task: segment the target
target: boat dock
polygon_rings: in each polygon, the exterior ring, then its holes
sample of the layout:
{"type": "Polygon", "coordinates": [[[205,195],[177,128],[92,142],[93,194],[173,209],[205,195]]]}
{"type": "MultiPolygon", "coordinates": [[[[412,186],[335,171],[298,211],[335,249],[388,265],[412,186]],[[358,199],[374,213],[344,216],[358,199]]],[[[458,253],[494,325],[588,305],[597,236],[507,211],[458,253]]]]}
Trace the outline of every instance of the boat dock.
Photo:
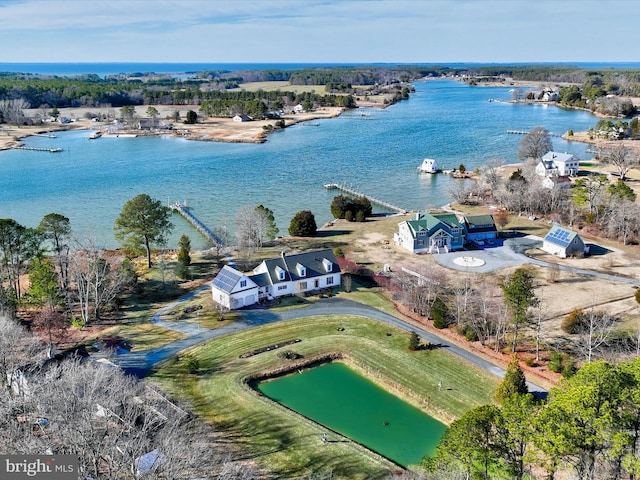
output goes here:
{"type": "MultiPolygon", "coordinates": [[[[529,133],[529,131],[525,130],[507,130],[506,133],[508,134],[525,135],[529,133]]],[[[549,131],[549,135],[555,137],[562,137],[562,135],[556,133],[550,132],[549,131]]]]}
{"type": "Polygon", "coordinates": [[[35,136],[36,136],[48,138],[57,138],[56,136],[52,134],[36,133],[32,135],[35,136]]]}
{"type": "Polygon", "coordinates": [[[408,213],[408,210],[399,207],[371,196],[358,191],[356,189],[335,183],[324,184],[325,189],[331,190],[336,189],[346,193],[355,197],[365,197],[372,203],[394,212],[404,214],[408,213]]]}
{"type": "Polygon", "coordinates": [[[178,213],[184,218],[199,232],[210,242],[214,245],[223,243],[221,239],[189,211],[189,207],[176,202],[168,205],[169,209],[178,213]]]}
{"type": "Polygon", "coordinates": [[[14,149],[22,150],[35,151],[40,151],[54,153],[61,152],[64,150],[60,147],[55,148],[51,148],[31,147],[20,146],[18,147],[14,147],[14,149]]]}

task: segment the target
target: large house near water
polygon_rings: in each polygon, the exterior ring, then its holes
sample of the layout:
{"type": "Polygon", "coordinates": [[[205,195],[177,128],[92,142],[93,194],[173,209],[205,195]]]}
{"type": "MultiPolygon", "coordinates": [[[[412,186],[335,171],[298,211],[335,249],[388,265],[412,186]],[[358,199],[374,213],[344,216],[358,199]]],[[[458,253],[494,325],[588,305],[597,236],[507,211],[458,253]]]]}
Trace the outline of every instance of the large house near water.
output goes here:
{"type": "Polygon", "coordinates": [[[394,235],[394,243],[414,253],[445,253],[463,248],[465,243],[472,243],[481,244],[485,241],[491,241],[497,238],[498,232],[492,215],[472,215],[459,217],[452,213],[440,214],[431,214],[417,213],[413,219],[406,220],[398,224],[398,231],[394,235]]]}
{"type": "Polygon", "coordinates": [[[579,161],[572,155],[568,153],[561,153],[550,151],[544,155],[535,168],[535,172],[538,176],[545,177],[572,177],[578,175],[579,165],[579,161]]]}
{"type": "Polygon", "coordinates": [[[455,214],[429,214],[417,213],[415,218],[398,223],[398,231],[394,235],[395,244],[401,246],[414,253],[443,253],[462,248],[464,243],[464,228],[455,214]]]}
{"type": "Polygon", "coordinates": [[[331,249],[322,250],[290,255],[283,254],[279,257],[265,260],[251,272],[243,273],[229,266],[223,267],[211,284],[213,300],[218,303],[230,309],[236,309],[252,305],[264,299],[270,300],[281,296],[306,293],[340,286],[341,280],[341,270],[331,249]]]}

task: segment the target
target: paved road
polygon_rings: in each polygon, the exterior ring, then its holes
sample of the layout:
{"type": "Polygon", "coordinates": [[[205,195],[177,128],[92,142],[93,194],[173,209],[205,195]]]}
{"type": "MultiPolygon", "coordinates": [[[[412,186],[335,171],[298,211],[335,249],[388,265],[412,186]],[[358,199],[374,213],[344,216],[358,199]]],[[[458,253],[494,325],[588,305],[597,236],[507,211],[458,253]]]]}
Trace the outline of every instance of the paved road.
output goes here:
{"type": "MultiPolygon", "coordinates": [[[[371,307],[345,299],[333,297],[325,299],[302,308],[278,312],[265,309],[246,310],[241,312],[241,319],[233,323],[214,329],[203,329],[193,330],[193,325],[187,329],[178,322],[161,322],[163,326],[177,330],[191,336],[158,348],[140,352],[129,352],[110,357],[110,360],[119,365],[128,373],[133,374],[141,378],[147,375],[152,368],[161,362],[176,355],[183,350],[211,339],[245,330],[274,322],[319,315],[358,315],[378,320],[407,331],[415,331],[422,339],[440,347],[482,369],[501,378],[504,376],[505,371],[490,362],[443,339],[423,329],[391,315],[371,307]]],[[[539,395],[546,396],[546,390],[536,384],[528,383],[529,390],[539,395]]],[[[157,323],[160,323],[159,314],[169,308],[169,306],[157,313],[157,323]]]]}
{"type": "Polygon", "coordinates": [[[536,236],[530,235],[525,237],[505,239],[503,244],[498,244],[492,247],[487,247],[481,250],[455,252],[444,254],[434,255],[434,259],[438,264],[454,270],[469,272],[486,273],[517,265],[530,264],[548,268],[553,267],[576,275],[597,277],[608,281],[626,283],[640,286],[640,279],[618,276],[546,262],[532,258],[523,253],[528,250],[541,247],[543,239],[536,236]],[[470,256],[481,259],[485,262],[481,267],[471,267],[453,263],[456,258],[470,256]]]}

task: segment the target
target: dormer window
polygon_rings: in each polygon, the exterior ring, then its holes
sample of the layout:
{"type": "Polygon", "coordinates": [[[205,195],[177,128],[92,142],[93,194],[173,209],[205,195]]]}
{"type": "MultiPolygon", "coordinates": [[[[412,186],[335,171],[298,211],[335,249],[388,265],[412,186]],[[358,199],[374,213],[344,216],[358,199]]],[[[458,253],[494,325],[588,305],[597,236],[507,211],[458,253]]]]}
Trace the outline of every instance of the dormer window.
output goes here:
{"type": "Polygon", "coordinates": [[[297,272],[300,277],[306,277],[306,267],[303,265],[299,263],[296,266],[297,272]]]}
{"type": "Polygon", "coordinates": [[[281,267],[277,266],[275,269],[276,274],[278,278],[278,280],[282,281],[285,280],[285,269],[284,271],[281,267]]]}
{"type": "Polygon", "coordinates": [[[332,272],[333,270],[333,263],[327,259],[323,259],[323,261],[322,262],[326,272],[332,272]]]}

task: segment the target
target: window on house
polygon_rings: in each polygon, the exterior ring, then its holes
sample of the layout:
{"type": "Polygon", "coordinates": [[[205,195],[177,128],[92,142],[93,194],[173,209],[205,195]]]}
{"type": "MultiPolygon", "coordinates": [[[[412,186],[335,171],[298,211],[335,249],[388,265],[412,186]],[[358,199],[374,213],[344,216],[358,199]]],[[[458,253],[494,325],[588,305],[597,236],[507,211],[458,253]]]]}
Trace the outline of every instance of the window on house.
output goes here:
{"type": "Polygon", "coordinates": [[[334,278],[332,277],[328,277],[326,281],[327,285],[330,285],[334,283],[334,278]]]}
{"type": "Polygon", "coordinates": [[[240,287],[242,288],[246,287],[247,283],[247,281],[245,280],[241,280],[240,283],[240,287]]]}
{"type": "Polygon", "coordinates": [[[307,290],[307,282],[305,281],[306,282],[301,282],[299,283],[300,287],[300,290],[303,291],[307,290]]]}
{"type": "Polygon", "coordinates": [[[287,285],[279,285],[278,288],[279,291],[284,290],[288,289],[287,288],[287,285]]]}

